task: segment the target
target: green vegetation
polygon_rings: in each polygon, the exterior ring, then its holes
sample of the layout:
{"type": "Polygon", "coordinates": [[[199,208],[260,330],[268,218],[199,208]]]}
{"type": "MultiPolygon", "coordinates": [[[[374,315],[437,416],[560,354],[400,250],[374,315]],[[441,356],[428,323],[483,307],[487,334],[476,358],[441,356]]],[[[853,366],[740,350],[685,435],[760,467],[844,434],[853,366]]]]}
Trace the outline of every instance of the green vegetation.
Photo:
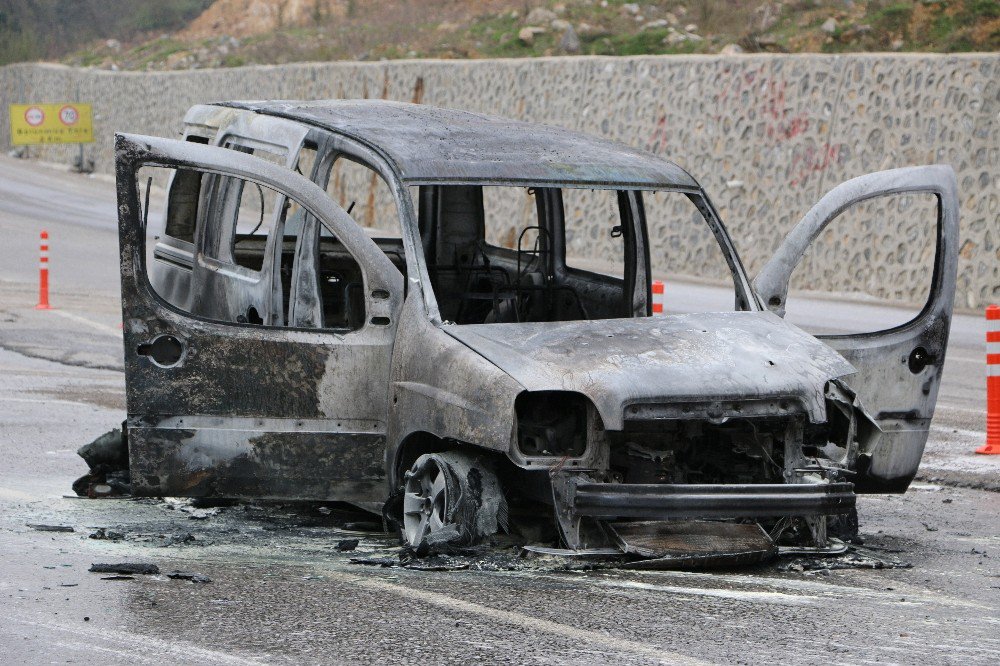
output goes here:
{"type": "Polygon", "coordinates": [[[13,22],[5,11],[0,11],[0,65],[10,62],[14,62],[38,59],[43,53],[39,46],[40,40],[31,29],[26,29],[13,22]]]}
{"type": "Polygon", "coordinates": [[[160,1],[155,0],[148,2],[133,2],[133,14],[123,20],[123,29],[135,31],[149,31],[181,28],[196,17],[211,4],[211,0],[180,0],[160,1]]]}
{"type": "MultiPolygon", "coordinates": [[[[141,39],[144,33],[152,31],[173,31],[181,28],[212,4],[212,0],[4,0],[0,15],[0,65],[12,62],[49,58],[59,58],[89,42],[112,39],[125,42],[141,39]]],[[[98,61],[102,58],[89,58],[98,61]]]]}
{"type": "Polygon", "coordinates": [[[189,46],[182,42],[167,38],[169,39],[159,39],[146,45],[143,56],[138,61],[136,69],[144,69],[151,63],[161,62],[166,60],[169,56],[186,50],[189,46]]]}
{"type": "Polygon", "coordinates": [[[824,46],[824,51],[835,52],[854,51],[862,49],[949,52],[1000,50],[1000,3],[995,0],[943,0],[932,3],[896,0],[892,2],[869,1],[868,6],[868,17],[872,30],[853,41],[844,39],[843,35],[837,34],[832,42],[824,46]]]}

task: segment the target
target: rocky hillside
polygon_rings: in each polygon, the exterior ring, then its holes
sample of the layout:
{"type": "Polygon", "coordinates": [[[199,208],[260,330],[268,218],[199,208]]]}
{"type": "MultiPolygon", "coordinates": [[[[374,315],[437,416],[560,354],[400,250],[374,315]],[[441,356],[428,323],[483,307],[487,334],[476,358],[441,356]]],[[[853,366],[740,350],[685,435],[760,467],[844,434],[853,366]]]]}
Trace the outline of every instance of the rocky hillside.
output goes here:
{"type": "Polygon", "coordinates": [[[527,57],[572,54],[624,55],[686,53],[906,51],[1000,51],[1000,2],[993,0],[665,0],[638,2],[615,0],[331,0],[217,0],[180,29],[151,36],[142,33],[132,40],[98,39],[62,58],[70,64],[108,68],[145,69],[180,69],[350,59],[527,57]]]}

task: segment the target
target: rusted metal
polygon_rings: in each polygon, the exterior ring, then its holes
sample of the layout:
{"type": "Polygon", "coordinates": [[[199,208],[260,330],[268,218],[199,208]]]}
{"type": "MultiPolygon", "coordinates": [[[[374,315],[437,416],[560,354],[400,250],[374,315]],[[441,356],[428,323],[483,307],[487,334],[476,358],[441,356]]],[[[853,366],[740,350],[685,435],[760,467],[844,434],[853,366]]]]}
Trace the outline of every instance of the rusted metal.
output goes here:
{"type": "Polygon", "coordinates": [[[696,521],[639,521],[610,523],[608,527],[617,545],[626,553],[643,558],[637,561],[625,564],[624,568],[653,570],[740,566],[758,563],[774,557],[779,550],[759,525],[696,521]]]}

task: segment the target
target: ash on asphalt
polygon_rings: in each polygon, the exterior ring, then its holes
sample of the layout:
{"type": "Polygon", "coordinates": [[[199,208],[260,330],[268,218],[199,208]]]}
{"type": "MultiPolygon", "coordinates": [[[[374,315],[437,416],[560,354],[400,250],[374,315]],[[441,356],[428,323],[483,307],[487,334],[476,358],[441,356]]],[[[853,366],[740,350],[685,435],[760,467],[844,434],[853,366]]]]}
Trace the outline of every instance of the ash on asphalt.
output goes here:
{"type": "MultiPolygon", "coordinates": [[[[576,572],[618,568],[629,561],[625,556],[577,557],[536,553],[525,550],[517,537],[499,534],[485,544],[473,547],[444,547],[437,552],[419,553],[401,543],[396,534],[386,532],[366,514],[343,505],[303,503],[248,503],[206,507],[193,500],[177,499],[118,498],[114,499],[80,500],[93,506],[108,504],[107,515],[129,516],[130,522],[98,527],[88,538],[164,549],[164,557],[169,559],[171,551],[191,552],[197,549],[224,549],[248,547],[293,552],[305,556],[338,559],[359,567],[394,568],[428,572],[457,571],[506,572],[576,572]]],[[[904,553],[892,539],[878,534],[865,536],[865,546],[851,545],[845,554],[833,556],[783,556],[753,567],[741,567],[739,571],[770,572],[820,572],[843,569],[884,569],[907,568],[913,565],[895,555],[904,553]]],[[[143,572],[123,570],[111,572],[129,575],[143,572]]]]}

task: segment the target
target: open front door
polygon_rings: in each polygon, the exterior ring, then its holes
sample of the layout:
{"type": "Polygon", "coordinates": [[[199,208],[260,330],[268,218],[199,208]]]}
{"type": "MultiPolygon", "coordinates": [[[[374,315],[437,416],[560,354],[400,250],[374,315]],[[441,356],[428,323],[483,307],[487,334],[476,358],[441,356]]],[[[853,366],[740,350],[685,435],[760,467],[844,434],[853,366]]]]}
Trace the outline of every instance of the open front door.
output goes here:
{"type": "Polygon", "coordinates": [[[117,135],[116,149],[129,452],[133,492],[138,495],[236,497],[345,501],[371,508],[380,507],[386,495],[384,462],[390,363],[403,292],[402,276],[376,244],[318,186],[286,167],[232,149],[147,137],[117,135]],[[167,205],[192,230],[191,261],[177,264],[178,270],[215,272],[226,278],[210,282],[186,280],[187,290],[211,289],[212,308],[196,307],[204,294],[164,294],[150,279],[151,265],[160,260],[153,250],[159,230],[147,229],[137,182],[177,182],[181,173],[191,187],[169,191],[167,205]],[[295,215],[303,219],[302,231],[292,237],[283,233],[285,218],[295,215]],[[262,224],[273,218],[265,240],[262,224]],[[253,232],[237,233],[249,224],[253,232]]]}
{"type": "MultiPolygon", "coordinates": [[[[935,165],[897,169],[874,173],[847,181],[830,191],[800,221],[756,279],[755,286],[765,305],[780,316],[785,316],[790,278],[810,246],[827,226],[851,206],[883,197],[923,193],[936,199],[936,228],[933,266],[924,306],[910,321],[889,327],[877,316],[865,324],[865,332],[816,336],[843,355],[858,371],[844,380],[883,431],[879,437],[861,450],[855,483],[858,492],[904,492],[915,474],[928,436],[939,388],[949,333],[955,288],[959,234],[958,205],[955,174],[949,166],[935,165]]],[[[889,224],[889,219],[875,217],[864,222],[868,225],[889,224]]],[[[835,271],[849,272],[852,266],[837,265],[835,271]]],[[[935,223],[933,211],[926,224],[935,223]]]]}

